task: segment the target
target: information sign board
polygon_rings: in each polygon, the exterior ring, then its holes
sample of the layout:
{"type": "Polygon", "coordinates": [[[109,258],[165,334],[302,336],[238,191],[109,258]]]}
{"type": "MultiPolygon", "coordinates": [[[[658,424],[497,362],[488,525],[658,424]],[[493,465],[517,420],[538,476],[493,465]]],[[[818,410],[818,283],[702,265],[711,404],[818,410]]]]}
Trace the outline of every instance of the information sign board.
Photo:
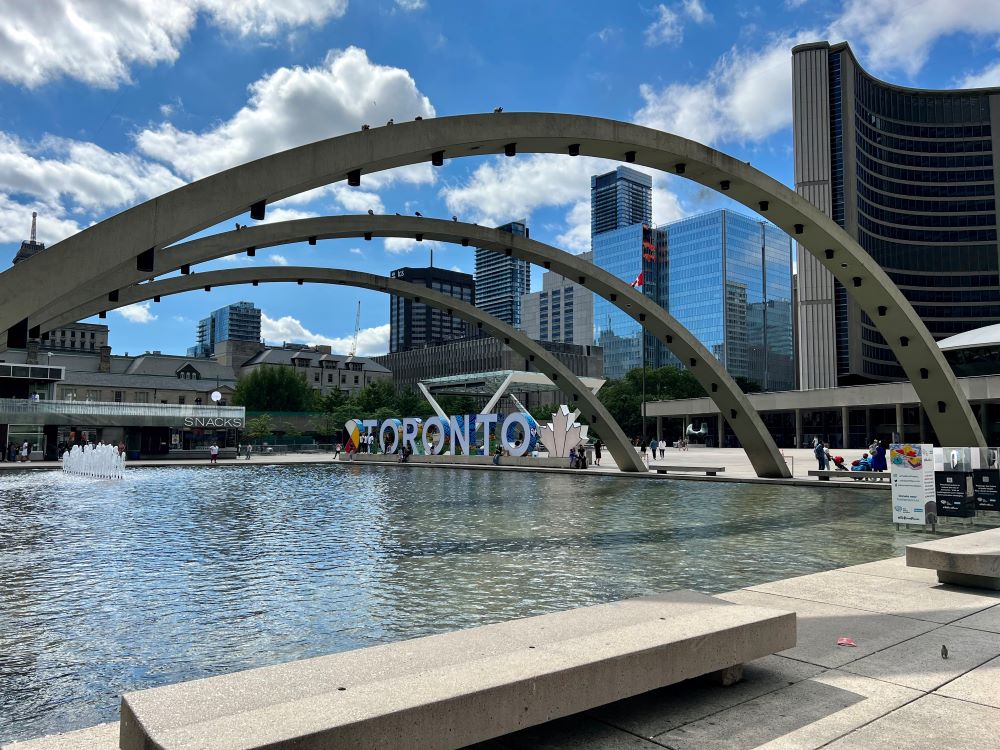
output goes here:
{"type": "Polygon", "coordinates": [[[893,522],[899,524],[923,525],[936,522],[936,513],[933,454],[933,446],[929,444],[892,443],[889,452],[889,464],[892,493],[893,522]]]}
{"type": "Polygon", "coordinates": [[[975,501],[975,509],[983,511],[1000,511],[1000,470],[994,469],[975,469],[973,473],[973,489],[975,501]]]}

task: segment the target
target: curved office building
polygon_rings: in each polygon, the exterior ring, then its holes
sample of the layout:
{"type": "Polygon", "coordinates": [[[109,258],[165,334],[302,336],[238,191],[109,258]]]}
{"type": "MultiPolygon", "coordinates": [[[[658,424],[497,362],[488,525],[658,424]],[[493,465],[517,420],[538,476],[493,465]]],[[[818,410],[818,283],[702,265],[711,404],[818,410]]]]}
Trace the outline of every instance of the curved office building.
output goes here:
{"type": "MultiPolygon", "coordinates": [[[[872,77],[858,63],[848,44],[819,42],[793,48],[793,85],[796,189],[848,231],[899,286],[937,340],[1000,321],[1000,261],[998,257],[994,155],[1000,143],[1000,88],[945,91],[922,90],[895,86],[872,77]]],[[[798,284],[800,387],[813,388],[904,378],[901,367],[869,318],[849,299],[844,289],[809,255],[800,251],[798,284]]]]}

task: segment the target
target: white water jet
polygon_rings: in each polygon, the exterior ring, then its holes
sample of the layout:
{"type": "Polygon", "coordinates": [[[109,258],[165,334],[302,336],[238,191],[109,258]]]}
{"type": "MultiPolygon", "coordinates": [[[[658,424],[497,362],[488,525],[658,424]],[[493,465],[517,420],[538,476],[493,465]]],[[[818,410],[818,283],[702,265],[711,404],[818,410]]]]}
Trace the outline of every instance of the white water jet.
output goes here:
{"type": "Polygon", "coordinates": [[[116,446],[104,444],[93,445],[89,444],[82,446],[73,446],[71,450],[63,454],[62,463],[63,470],[71,473],[100,478],[119,479],[124,478],[125,462],[125,454],[119,452],[116,446]]]}

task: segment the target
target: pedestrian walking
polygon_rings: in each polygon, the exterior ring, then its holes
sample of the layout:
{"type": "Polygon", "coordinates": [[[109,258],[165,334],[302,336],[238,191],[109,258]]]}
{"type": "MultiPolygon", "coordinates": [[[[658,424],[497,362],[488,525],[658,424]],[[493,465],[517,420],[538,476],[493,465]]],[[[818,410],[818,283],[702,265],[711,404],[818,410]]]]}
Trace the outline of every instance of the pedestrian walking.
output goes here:
{"type": "Polygon", "coordinates": [[[215,442],[213,442],[209,449],[210,457],[210,463],[213,464],[217,463],[217,460],[219,452],[219,448],[215,442]]]}
{"type": "Polygon", "coordinates": [[[244,449],[245,460],[251,460],[251,455],[253,451],[253,447],[251,443],[248,443],[244,449]]]}
{"type": "Polygon", "coordinates": [[[825,446],[816,439],[814,446],[814,454],[817,458],[819,471],[826,470],[827,466],[827,463],[825,446]]]}
{"type": "Polygon", "coordinates": [[[666,445],[664,440],[661,437],[658,441],[660,454],[660,458],[663,459],[665,458],[665,451],[666,445]]]}
{"type": "Polygon", "coordinates": [[[876,440],[871,462],[872,470],[878,472],[886,471],[887,469],[886,449],[883,441],[876,440]]]}
{"type": "Polygon", "coordinates": [[[651,454],[651,460],[655,460],[659,444],[656,438],[654,436],[651,440],[649,445],[651,454]]]}
{"type": "Polygon", "coordinates": [[[342,446],[340,443],[336,443],[334,451],[334,460],[338,460],[342,450],[342,446]]]}
{"type": "Polygon", "coordinates": [[[603,444],[599,439],[594,442],[594,458],[596,467],[601,465],[602,451],[603,444]]]}
{"type": "Polygon", "coordinates": [[[30,462],[30,446],[28,442],[24,441],[21,448],[21,462],[30,462]]]}

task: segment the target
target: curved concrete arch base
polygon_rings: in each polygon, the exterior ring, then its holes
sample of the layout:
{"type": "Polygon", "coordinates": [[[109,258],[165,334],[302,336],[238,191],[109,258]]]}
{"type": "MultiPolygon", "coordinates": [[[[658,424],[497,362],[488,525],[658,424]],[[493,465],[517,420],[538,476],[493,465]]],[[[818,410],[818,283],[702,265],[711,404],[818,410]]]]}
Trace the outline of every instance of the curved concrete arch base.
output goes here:
{"type": "MultiPolygon", "coordinates": [[[[744,393],[717,359],[683,325],[653,301],[607,271],[555,247],[498,230],[465,223],[413,217],[360,215],[322,217],[274,223],[216,234],[172,246],[157,255],[154,272],[160,274],[240,252],[248,247],[265,248],[289,243],[353,237],[410,237],[459,244],[521,258],[577,281],[636,320],[684,363],[714,402],[744,448],[758,476],[788,478],[791,474],[771,435],[744,393]]],[[[107,302],[84,289],[58,300],[40,313],[42,331],[52,330],[73,321],[87,318],[106,308],[107,302]]],[[[114,270],[112,276],[120,295],[142,278],[131,265],[114,270]]]]}
{"type": "Polygon", "coordinates": [[[422,302],[473,323],[481,330],[502,341],[525,358],[526,370],[530,365],[547,376],[572,398],[572,404],[593,429],[599,432],[620,470],[627,472],[647,472],[647,468],[614,419],[597,397],[564,365],[553,355],[519,331],[469,304],[435,291],[399,280],[351,270],[303,267],[269,267],[228,270],[200,273],[195,276],[180,276],[131,287],[121,292],[118,302],[108,304],[108,310],[151,299],[208,287],[265,282],[301,282],[338,284],[388,293],[422,302]]]}
{"type": "Polygon", "coordinates": [[[940,440],[945,444],[985,447],[982,431],[946,360],[907,299],[867,252],[830,218],[786,186],[747,164],[692,140],[633,124],[588,116],[547,113],[504,113],[441,117],[350,133],[285,151],[212,175],[136,206],[88,228],[0,274],[0,330],[13,331],[16,339],[25,340],[38,325],[37,314],[49,301],[87,285],[98,295],[115,291],[104,282],[105,274],[125,263],[134,263],[137,270],[151,274],[156,255],[169,244],[248,211],[260,217],[266,204],[341,180],[358,185],[365,174],[426,161],[439,164],[457,157],[538,152],[587,155],[629,162],[682,176],[718,191],[759,213],[790,234],[836,278],[871,319],[892,350],[920,398],[940,440]]]}

